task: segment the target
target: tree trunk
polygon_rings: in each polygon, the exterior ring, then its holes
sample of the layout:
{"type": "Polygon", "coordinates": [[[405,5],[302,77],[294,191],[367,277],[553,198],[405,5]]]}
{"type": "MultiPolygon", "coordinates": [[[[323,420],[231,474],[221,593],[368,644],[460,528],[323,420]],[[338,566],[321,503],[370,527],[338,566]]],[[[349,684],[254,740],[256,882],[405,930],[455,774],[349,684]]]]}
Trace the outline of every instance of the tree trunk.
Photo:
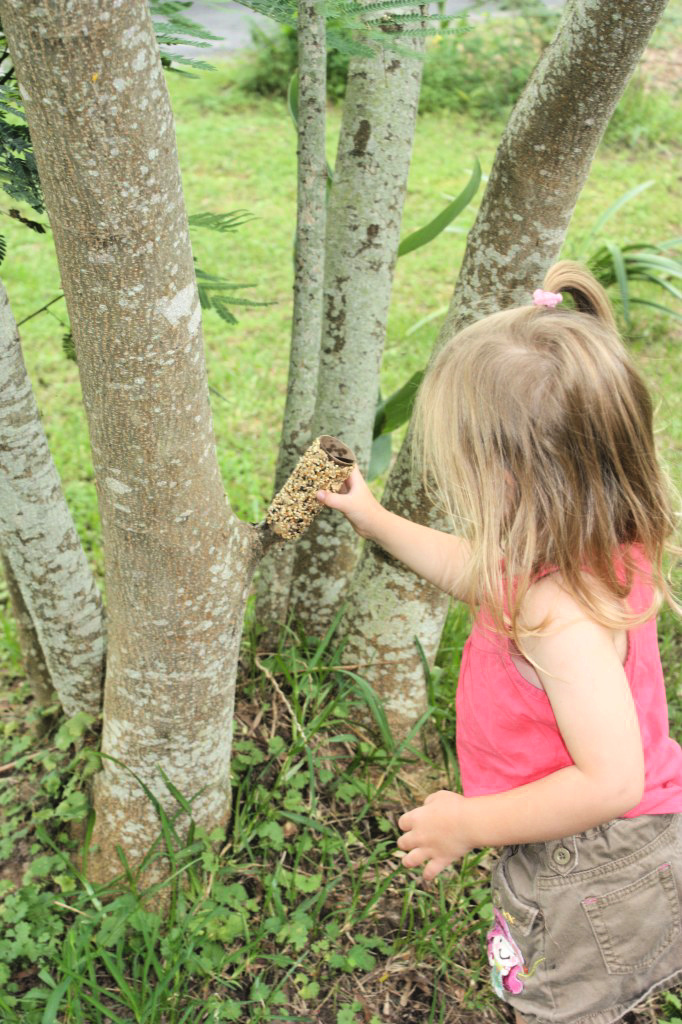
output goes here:
{"type": "Polygon", "coordinates": [[[26,606],[12,569],[6,557],[2,554],[2,568],[9,596],[11,609],[16,625],[24,671],[34,698],[41,707],[45,708],[59,699],[52,685],[50,676],[31,616],[26,606]]]}
{"type": "MultiPolygon", "coordinates": [[[[53,232],[76,349],[91,442],[102,526],[109,628],[102,750],[134,772],[170,811],[178,809],[164,785],[161,769],[193,805],[193,818],[208,830],[227,821],[229,809],[229,773],[234,686],[244,603],[258,543],[256,531],[237,521],[226,504],[216,457],[202,345],[201,319],[169,102],[146,0],[83,0],[75,5],[56,0],[1,0],[0,9],[24,103],[53,232]]],[[[128,770],[106,759],[94,785],[96,820],[90,869],[96,881],[121,871],[115,845],[120,843],[130,863],[138,863],[159,831],[154,809],[128,770]]]]}
{"type": "MultiPolygon", "coordinates": [[[[315,407],[322,329],[326,218],[327,169],[325,150],[326,97],[326,24],[319,0],[301,0],[298,9],[298,65],[299,69],[298,104],[297,220],[295,250],[294,302],[287,396],[275,478],[275,491],[279,491],[313,437],[311,426],[315,407]]],[[[273,639],[277,628],[286,622],[295,553],[295,546],[278,544],[272,547],[260,565],[257,592],[256,618],[267,630],[268,638],[273,639]]]]}
{"type": "Polygon", "coordinates": [[[0,546],[27,674],[37,700],[45,706],[57,695],[67,716],[83,710],[95,715],[101,710],[105,639],[101,599],[63,495],[57,471],[52,460],[21,351],[17,328],[4,287],[0,282],[0,500],[0,546]]]}
{"type": "MultiPolygon", "coordinates": [[[[466,322],[496,310],[529,302],[533,290],[540,285],[547,269],[557,258],[573,211],[599,143],[615,107],[666,5],[665,0],[644,0],[636,5],[624,0],[568,0],[556,36],[543,55],[513,111],[499,147],[482,204],[468,240],[461,272],[435,351],[466,322]]],[[[447,603],[447,598],[371,544],[367,546],[348,593],[348,609],[339,631],[350,635],[344,656],[350,662],[372,663],[366,675],[386,702],[391,722],[397,734],[404,736],[425,706],[423,669],[414,638],[418,639],[430,664],[435,657],[447,603]]],[[[447,530],[447,523],[438,521],[418,482],[412,479],[409,434],[390,475],[384,504],[400,515],[447,530]]]]}
{"type": "MultiPolygon", "coordinates": [[[[360,467],[367,469],[379,387],[379,374],[417,111],[422,62],[384,51],[370,58],[355,58],[350,65],[334,179],[329,202],[324,291],[324,326],[313,434],[331,433],[338,436],[355,451],[360,467]]],[[[355,535],[342,518],[324,512],[298,545],[290,607],[309,634],[324,633],[342,599],[342,592],[356,562],[358,549],[355,535]]]]}

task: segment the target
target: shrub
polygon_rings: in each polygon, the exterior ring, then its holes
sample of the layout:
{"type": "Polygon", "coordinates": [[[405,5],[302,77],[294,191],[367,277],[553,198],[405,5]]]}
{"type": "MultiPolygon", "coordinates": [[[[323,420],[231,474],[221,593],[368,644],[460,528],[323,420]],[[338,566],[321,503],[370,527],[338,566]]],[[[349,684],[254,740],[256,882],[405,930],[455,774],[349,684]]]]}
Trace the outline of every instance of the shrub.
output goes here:
{"type": "MultiPolygon", "coordinates": [[[[495,118],[503,116],[515,102],[553,29],[556,20],[546,17],[533,23],[504,17],[477,22],[472,30],[459,34],[432,37],[427,41],[419,112],[443,109],[495,118]]],[[[289,81],[297,66],[297,39],[295,29],[283,25],[273,34],[254,27],[252,31],[253,46],[238,75],[239,85],[246,93],[286,97],[289,81]]],[[[330,51],[327,62],[328,94],[331,100],[339,100],[344,96],[349,57],[347,52],[330,51]]]]}
{"type": "MultiPolygon", "coordinates": [[[[279,26],[276,32],[267,32],[254,25],[251,30],[252,36],[252,47],[238,74],[238,84],[245,92],[259,95],[286,97],[291,77],[297,69],[297,31],[289,26],[279,26]]],[[[344,96],[349,59],[348,54],[331,51],[327,58],[327,92],[331,100],[339,100],[344,96]]]]}

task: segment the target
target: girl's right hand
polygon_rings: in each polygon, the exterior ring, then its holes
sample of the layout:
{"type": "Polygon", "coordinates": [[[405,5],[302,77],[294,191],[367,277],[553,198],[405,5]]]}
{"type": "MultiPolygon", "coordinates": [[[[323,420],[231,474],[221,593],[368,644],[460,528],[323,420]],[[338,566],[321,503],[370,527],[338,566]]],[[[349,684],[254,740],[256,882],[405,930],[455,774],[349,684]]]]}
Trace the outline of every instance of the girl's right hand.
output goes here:
{"type": "Polygon", "coordinates": [[[316,495],[321,504],[341,512],[348,520],[359,535],[364,538],[375,539],[377,535],[377,525],[383,509],[381,505],[373,495],[357,467],[355,467],[338,493],[328,490],[318,491],[316,495]]]}

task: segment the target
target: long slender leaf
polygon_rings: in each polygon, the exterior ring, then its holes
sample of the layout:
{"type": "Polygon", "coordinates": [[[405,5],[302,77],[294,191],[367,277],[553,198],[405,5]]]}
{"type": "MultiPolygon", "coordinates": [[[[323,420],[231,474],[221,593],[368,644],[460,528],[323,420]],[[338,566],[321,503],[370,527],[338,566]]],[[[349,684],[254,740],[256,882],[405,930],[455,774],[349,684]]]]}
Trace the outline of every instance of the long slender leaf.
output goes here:
{"type": "Polygon", "coordinates": [[[583,242],[580,251],[582,253],[586,252],[593,239],[597,236],[604,225],[630,200],[655,184],[655,180],[651,179],[636,186],[629,190],[612,204],[597,220],[593,227],[583,242]]]}
{"type": "Polygon", "coordinates": [[[424,227],[412,233],[402,240],[399,246],[397,256],[402,256],[427,244],[443,231],[469,203],[478,189],[481,179],[481,167],[477,158],[470,178],[466,186],[454,200],[450,203],[430,222],[424,227]]]}
{"type": "Polygon", "coordinates": [[[636,298],[632,298],[631,301],[634,304],[643,305],[647,306],[681,321],[682,321],[682,315],[677,311],[650,300],[636,298]]]}
{"type": "Polygon", "coordinates": [[[424,369],[415,372],[405,384],[379,405],[376,412],[373,430],[373,437],[377,439],[380,435],[390,433],[410,419],[418,390],[424,375],[424,369]]]}
{"type": "Polygon", "coordinates": [[[67,978],[55,987],[46,1003],[41,1022],[41,1024],[54,1024],[57,1018],[57,1011],[70,983],[71,978],[67,978]]]}
{"type": "Polygon", "coordinates": [[[448,305],[443,305],[420,319],[407,330],[405,334],[405,338],[410,337],[424,326],[436,319],[440,318],[448,309],[448,305]]]}
{"type": "Polygon", "coordinates": [[[373,687],[362,677],[348,670],[344,670],[344,674],[350,677],[353,682],[353,689],[361,696],[372,716],[379,730],[383,745],[387,751],[392,752],[396,750],[396,743],[391,731],[384,709],[373,687]]]}
{"type": "Polygon", "coordinates": [[[629,299],[629,292],[628,277],[622,252],[616,244],[606,240],[605,245],[610,254],[614,270],[615,278],[618,284],[622,306],[623,314],[626,324],[630,324],[629,299]]]}
{"type": "Polygon", "coordinates": [[[319,642],[308,664],[308,668],[312,669],[316,668],[329,645],[334,635],[344,613],[346,609],[346,603],[337,612],[334,617],[324,636],[319,642]]]}
{"type": "Polygon", "coordinates": [[[392,441],[390,433],[381,433],[380,435],[373,438],[370,454],[370,458],[367,473],[367,480],[371,481],[375,479],[388,469],[392,455],[392,441]]]}

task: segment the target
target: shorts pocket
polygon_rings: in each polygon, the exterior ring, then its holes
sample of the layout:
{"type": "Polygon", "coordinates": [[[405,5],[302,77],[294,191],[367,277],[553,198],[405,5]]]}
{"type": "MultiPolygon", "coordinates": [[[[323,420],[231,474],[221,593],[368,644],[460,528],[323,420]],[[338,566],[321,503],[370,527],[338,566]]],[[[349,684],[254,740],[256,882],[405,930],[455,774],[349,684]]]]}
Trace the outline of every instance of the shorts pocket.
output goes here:
{"type": "Polygon", "coordinates": [[[608,972],[612,974],[630,974],[645,969],[670,947],[682,930],[679,899],[671,865],[666,862],[631,884],[599,896],[585,898],[582,903],[608,972]]]}
{"type": "Polygon", "coordinates": [[[515,892],[509,870],[514,855],[508,847],[494,867],[492,892],[494,905],[492,926],[487,936],[488,961],[490,965],[492,986],[497,995],[508,1001],[523,996],[526,1000],[530,992],[540,985],[538,970],[544,962],[543,944],[544,932],[542,917],[538,906],[526,901],[522,895],[515,892]]]}
{"type": "Polygon", "coordinates": [[[523,935],[528,935],[533,927],[539,912],[538,906],[523,899],[516,895],[510,876],[509,863],[514,854],[509,855],[506,850],[495,866],[493,873],[493,902],[496,908],[503,912],[508,921],[523,935]]]}

